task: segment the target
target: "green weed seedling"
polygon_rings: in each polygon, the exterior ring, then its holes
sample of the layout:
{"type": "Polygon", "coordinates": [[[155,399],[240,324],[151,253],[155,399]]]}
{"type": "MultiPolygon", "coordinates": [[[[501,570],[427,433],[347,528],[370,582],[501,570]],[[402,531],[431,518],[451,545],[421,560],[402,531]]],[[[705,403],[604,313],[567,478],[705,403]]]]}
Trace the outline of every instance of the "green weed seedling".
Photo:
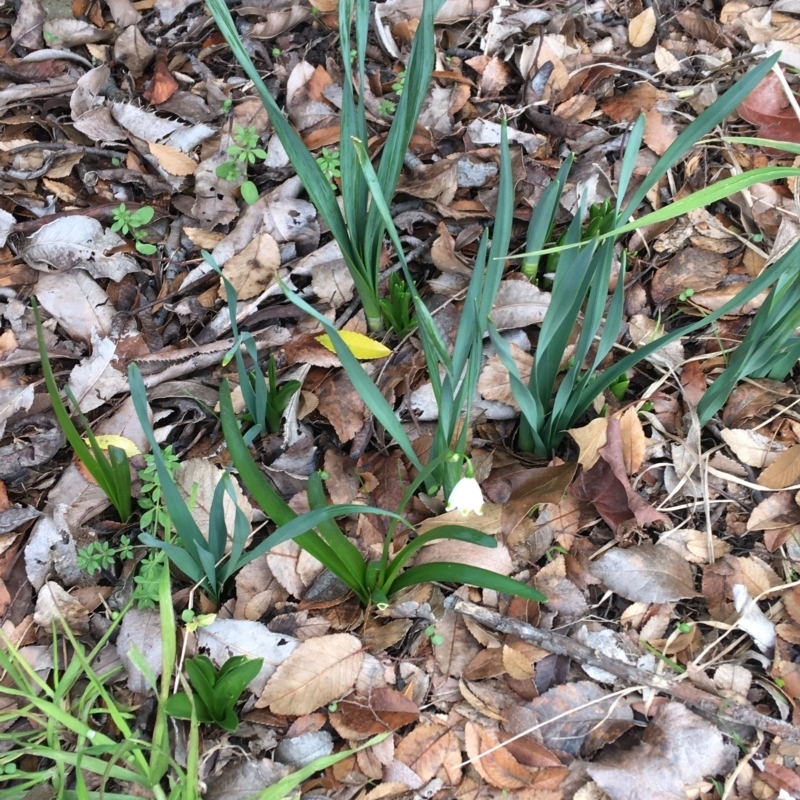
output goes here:
{"type": "Polygon", "coordinates": [[[45,383],[59,424],[75,454],[106,495],[117,511],[121,520],[127,523],[132,513],[130,468],[128,456],[121,448],[112,445],[108,447],[108,456],[100,447],[85,417],[81,412],[77,402],[69,388],[65,388],[65,392],[76,411],[86,432],[86,437],[89,442],[88,446],[74,424],[61,398],[48,357],[37,302],[32,298],[32,305],[36,327],[38,344],[45,383]]]}
{"type": "Polygon", "coordinates": [[[173,717],[190,720],[194,717],[201,723],[215,724],[230,732],[235,732],[239,722],[235,707],[246,687],[258,675],[263,663],[263,659],[249,659],[244,656],[231,657],[218,670],[207,656],[200,655],[185,661],[185,668],[192,691],[191,697],[185,692],[179,692],[169,697],[165,707],[166,713],[173,717]]]}
{"type": "MultiPolygon", "coordinates": [[[[368,198],[369,193],[353,140],[369,141],[364,92],[354,92],[354,70],[358,86],[367,86],[365,61],[369,30],[370,11],[369,0],[343,0],[338,4],[339,37],[343,63],[353,67],[343,71],[340,156],[342,210],[329,179],[284,115],[265,85],[255,65],[245,49],[225,0],[209,0],[208,5],[220,31],[258,92],[274,128],[311,200],[322,216],[338,244],[355,284],[362,303],[370,330],[380,330],[383,324],[380,302],[380,259],[386,222],[368,198]],[[350,34],[355,22],[355,43],[350,34]]],[[[387,205],[393,199],[405,155],[430,82],[435,56],[433,19],[443,0],[424,0],[420,22],[414,37],[403,80],[402,95],[397,103],[378,169],[379,190],[387,205]]]]}
{"type": "Polygon", "coordinates": [[[112,213],[115,220],[111,227],[111,231],[120,232],[124,235],[130,235],[134,239],[136,251],[144,255],[154,255],[158,248],[154,245],[143,241],[145,234],[144,228],[151,222],[154,216],[154,208],[148,205],[142,206],[134,211],[130,211],[123,202],[118,208],[114,209],[112,213]]]}
{"type": "Polygon", "coordinates": [[[83,548],[77,549],[77,564],[80,569],[84,570],[90,575],[102,570],[108,570],[117,559],[127,560],[133,556],[133,547],[129,536],[123,535],[120,539],[120,544],[115,548],[107,541],[95,541],[83,548]]]}
{"type": "MultiPolygon", "coordinates": [[[[616,288],[609,302],[608,294],[617,241],[626,233],[708,206],[755,183],[800,176],[800,169],[769,167],[731,176],[629,223],[647,193],[698,142],[733,111],[777,62],[775,54],[747,73],[681,133],[625,203],[644,133],[644,115],[634,124],[620,166],[616,205],[600,205],[584,229],[580,209],[555,247],[544,248],[553,230],[555,216],[572,161],[567,160],[534,209],[528,230],[527,253],[523,254],[525,274],[535,276],[542,256],[557,255],[551,301],[541,326],[529,382],[522,382],[507,343],[491,325],[490,338],[509,373],[512,391],[522,413],[518,446],[546,458],[598,397],[641,361],[668,344],[699,329],[732,312],[776,283],[774,300],[783,312],[778,319],[763,319],[760,330],[776,335],[770,343],[782,342],[767,370],[777,375],[798,351],[787,333],[793,323],[791,303],[797,289],[794,276],[800,249],[796,246],[717,310],[690,324],[668,332],[601,371],[600,366],[615,344],[622,322],[626,263],[623,253],[616,288]],[[562,357],[580,319],[580,325],[573,360],[563,376],[559,373],[562,357]]],[[[703,414],[707,414],[737,379],[730,372],[714,395],[704,397],[703,414]]],[[[740,375],[759,372],[751,355],[755,343],[752,339],[741,356],[740,375]]]]}
{"type": "Polygon", "coordinates": [[[324,174],[333,185],[335,178],[341,178],[341,164],[339,152],[338,150],[329,151],[326,147],[322,147],[320,156],[316,157],[316,162],[324,174]]]}
{"type": "MultiPolygon", "coordinates": [[[[217,176],[225,180],[234,182],[242,178],[246,178],[248,166],[267,159],[267,153],[259,145],[259,138],[256,128],[251,126],[246,128],[241,125],[237,124],[233,133],[234,144],[227,148],[227,154],[232,158],[218,166],[216,170],[217,176]]],[[[244,180],[240,188],[243,199],[250,205],[254,204],[258,198],[258,189],[251,180],[244,180]]]]}

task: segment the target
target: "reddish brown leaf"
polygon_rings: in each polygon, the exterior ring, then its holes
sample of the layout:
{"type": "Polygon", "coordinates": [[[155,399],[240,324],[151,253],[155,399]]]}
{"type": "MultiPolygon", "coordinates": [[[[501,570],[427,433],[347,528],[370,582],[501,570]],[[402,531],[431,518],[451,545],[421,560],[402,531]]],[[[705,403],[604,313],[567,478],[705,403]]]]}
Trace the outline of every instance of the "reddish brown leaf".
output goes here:
{"type": "Polygon", "coordinates": [[[162,48],[157,51],[153,79],[143,93],[145,98],[154,105],[159,105],[168,101],[178,89],[179,85],[177,81],[170,72],[167,65],[168,54],[166,49],[162,48]]]}
{"type": "Polygon", "coordinates": [[[763,138],[800,143],[800,123],[785,93],[780,80],[774,73],[769,73],[747,97],[737,109],[742,118],[758,127],[758,135],[763,138]]]}

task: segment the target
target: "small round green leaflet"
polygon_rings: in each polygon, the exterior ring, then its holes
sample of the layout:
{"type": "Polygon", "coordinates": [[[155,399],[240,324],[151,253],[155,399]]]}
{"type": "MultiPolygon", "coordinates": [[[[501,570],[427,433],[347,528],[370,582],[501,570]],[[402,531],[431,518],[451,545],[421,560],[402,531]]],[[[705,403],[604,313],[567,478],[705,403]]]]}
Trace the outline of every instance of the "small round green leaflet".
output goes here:
{"type": "Polygon", "coordinates": [[[256,186],[253,182],[248,180],[244,182],[241,187],[241,194],[243,199],[248,205],[252,205],[256,203],[258,199],[258,190],[256,186]]]}

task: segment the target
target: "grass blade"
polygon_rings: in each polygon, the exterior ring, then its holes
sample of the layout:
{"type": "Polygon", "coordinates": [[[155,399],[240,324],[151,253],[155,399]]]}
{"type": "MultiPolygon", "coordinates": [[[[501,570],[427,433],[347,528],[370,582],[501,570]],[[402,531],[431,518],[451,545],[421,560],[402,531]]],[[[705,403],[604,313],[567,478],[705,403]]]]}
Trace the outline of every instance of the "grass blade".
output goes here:
{"type": "Polygon", "coordinates": [[[409,568],[395,580],[391,590],[393,594],[404,588],[422,583],[435,582],[454,583],[478,586],[506,594],[518,596],[536,602],[546,602],[547,598],[539,591],[519,581],[482,568],[457,563],[441,562],[434,562],[409,568]]]}

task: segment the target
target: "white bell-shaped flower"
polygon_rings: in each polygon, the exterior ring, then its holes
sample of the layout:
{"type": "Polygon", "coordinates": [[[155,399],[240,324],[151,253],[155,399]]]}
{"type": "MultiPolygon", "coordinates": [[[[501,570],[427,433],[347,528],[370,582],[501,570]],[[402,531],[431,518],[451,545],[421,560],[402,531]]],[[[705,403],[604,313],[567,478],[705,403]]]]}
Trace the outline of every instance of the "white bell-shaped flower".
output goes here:
{"type": "Polygon", "coordinates": [[[463,477],[458,482],[453,489],[450,495],[446,508],[447,512],[457,509],[465,516],[472,512],[482,516],[484,500],[480,486],[475,477],[463,477]]]}

